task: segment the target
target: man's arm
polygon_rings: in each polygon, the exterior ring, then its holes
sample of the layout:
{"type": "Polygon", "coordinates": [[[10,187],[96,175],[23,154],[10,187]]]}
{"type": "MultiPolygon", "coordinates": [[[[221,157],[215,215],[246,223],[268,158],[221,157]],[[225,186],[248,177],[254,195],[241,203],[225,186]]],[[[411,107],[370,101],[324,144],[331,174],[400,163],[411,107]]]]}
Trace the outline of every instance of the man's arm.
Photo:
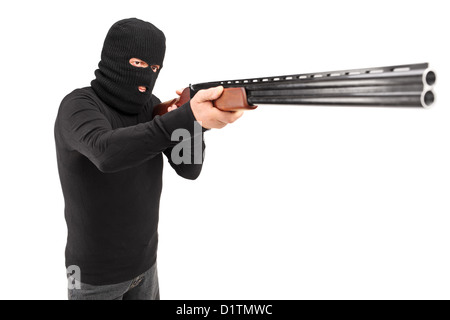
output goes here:
{"type": "MultiPolygon", "coordinates": [[[[203,132],[194,137],[186,141],[179,142],[185,146],[182,148],[182,152],[191,152],[187,157],[191,160],[187,163],[175,164],[172,158],[172,153],[173,147],[168,148],[164,152],[172,168],[176,171],[178,175],[186,179],[193,180],[197,179],[201,172],[203,164],[204,154],[205,148],[204,137],[203,132]],[[193,154],[196,150],[196,144],[201,140],[201,154],[193,154]]],[[[183,153],[183,158],[185,156],[183,153]]]]}
{"type": "Polygon", "coordinates": [[[161,116],[157,116],[151,121],[133,126],[123,128],[113,129],[107,118],[100,111],[91,99],[82,97],[69,97],[64,100],[57,119],[58,133],[71,150],[75,150],[86,156],[101,172],[108,173],[116,172],[140,165],[179,143],[171,140],[172,133],[177,129],[186,129],[192,137],[195,132],[195,120],[203,123],[204,128],[222,128],[235,121],[242,116],[242,112],[224,112],[214,108],[211,101],[217,99],[223,91],[223,86],[200,91],[186,104],[161,116]]]}
{"type": "MultiPolygon", "coordinates": [[[[193,180],[198,178],[202,170],[205,147],[204,137],[203,133],[207,129],[201,128],[200,124],[195,124],[202,129],[200,133],[196,133],[196,136],[188,140],[184,140],[180,142],[183,155],[183,159],[185,155],[188,159],[189,159],[189,163],[175,164],[172,158],[172,152],[174,148],[170,147],[164,151],[170,165],[175,170],[178,175],[186,179],[193,180]],[[199,143],[201,146],[201,150],[197,150],[199,143]],[[200,154],[194,154],[195,150],[200,154]],[[191,153],[188,155],[183,154],[189,152],[191,153]]],[[[161,100],[155,96],[154,97],[155,100],[154,105],[157,105],[161,103],[161,100]]],[[[169,113],[177,109],[176,105],[169,107],[169,113]]],[[[176,91],[180,95],[181,91],[176,91]]]]}
{"type": "Polygon", "coordinates": [[[103,115],[89,98],[69,98],[63,104],[58,117],[59,132],[70,149],[75,150],[86,156],[101,172],[108,173],[116,172],[140,165],[161,153],[168,148],[173,147],[177,142],[171,141],[171,136],[174,130],[182,128],[193,134],[195,118],[188,103],[177,109],[162,116],[157,116],[151,121],[133,126],[123,128],[113,129],[107,118],[103,115]]]}

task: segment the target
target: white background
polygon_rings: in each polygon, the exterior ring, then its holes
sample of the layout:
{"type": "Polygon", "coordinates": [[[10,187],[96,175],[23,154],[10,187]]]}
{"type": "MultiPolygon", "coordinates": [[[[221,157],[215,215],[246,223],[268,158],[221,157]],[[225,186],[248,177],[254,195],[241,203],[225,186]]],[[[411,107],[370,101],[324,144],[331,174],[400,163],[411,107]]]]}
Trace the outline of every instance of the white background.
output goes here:
{"type": "Polygon", "coordinates": [[[163,101],[174,97],[176,89],[197,82],[424,62],[430,62],[439,77],[436,87],[437,103],[430,109],[353,108],[279,106],[262,106],[226,129],[207,133],[206,161],[201,177],[195,182],[182,180],[166,165],[161,207],[159,269],[162,299],[450,299],[450,216],[449,85],[448,12],[444,1],[231,1],[2,1],[0,6],[1,58],[1,144],[0,259],[1,299],[66,299],[64,252],[67,231],[63,215],[64,204],[57,171],[53,134],[53,126],[60,100],[73,89],[89,85],[99,61],[103,41],[110,26],[119,19],[135,17],[152,22],[166,33],[167,53],[164,67],[154,91],[163,101]]]}

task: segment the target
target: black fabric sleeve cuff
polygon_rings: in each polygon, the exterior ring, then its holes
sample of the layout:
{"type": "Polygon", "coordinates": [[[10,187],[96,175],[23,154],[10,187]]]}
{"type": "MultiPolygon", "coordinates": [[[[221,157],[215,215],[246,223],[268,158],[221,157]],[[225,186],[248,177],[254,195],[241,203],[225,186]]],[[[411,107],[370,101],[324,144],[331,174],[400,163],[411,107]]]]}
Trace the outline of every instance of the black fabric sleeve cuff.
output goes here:
{"type": "MultiPolygon", "coordinates": [[[[189,103],[189,107],[190,113],[193,119],[195,119],[192,121],[197,121],[194,115],[191,107],[190,106],[190,101],[187,103],[189,103]]],[[[207,129],[203,127],[202,126],[202,131],[203,133],[209,130],[211,129],[207,129]]]]}
{"type": "Polygon", "coordinates": [[[176,109],[161,116],[160,119],[163,124],[165,128],[169,133],[170,135],[177,129],[183,128],[189,131],[193,136],[194,132],[194,124],[196,120],[194,116],[189,101],[187,103],[176,109]]]}
{"type": "MultiPolygon", "coordinates": [[[[161,116],[161,121],[168,132],[171,134],[177,129],[181,128],[185,129],[189,131],[191,135],[194,135],[194,130],[196,119],[193,113],[192,109],[190,105],[190,100],[187,103],[176,109],[161,116]]],[[[202,133],[210,130],[202,127],[202,128],[202,133]]]]}

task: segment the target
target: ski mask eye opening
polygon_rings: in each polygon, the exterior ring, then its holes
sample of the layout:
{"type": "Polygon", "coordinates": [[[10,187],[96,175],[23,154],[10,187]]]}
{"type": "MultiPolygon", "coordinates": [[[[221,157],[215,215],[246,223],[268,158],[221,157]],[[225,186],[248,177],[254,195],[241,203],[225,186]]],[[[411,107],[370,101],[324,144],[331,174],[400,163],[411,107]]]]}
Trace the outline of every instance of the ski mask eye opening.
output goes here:
{"type": "Polygon", "coordinates": [[[148,68],[149,66],[150,65],[146,62],[140,59],[136,58],[131,58],[129,61],[129,62],[133,67],[142,68],[148,68]]]}
{"type": "Polygon", "coordinates": [[[158,65],[153,65],[151,66],[150,66],[153,72],[156,73],[160,70],[161,67],[158,65]]]}

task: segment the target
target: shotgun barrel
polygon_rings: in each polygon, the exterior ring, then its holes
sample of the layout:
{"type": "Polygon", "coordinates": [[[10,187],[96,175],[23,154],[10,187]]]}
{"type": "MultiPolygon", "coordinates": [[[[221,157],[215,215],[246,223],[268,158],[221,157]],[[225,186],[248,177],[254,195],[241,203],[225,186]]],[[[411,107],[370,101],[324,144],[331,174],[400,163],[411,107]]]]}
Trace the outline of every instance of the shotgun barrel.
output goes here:
{"type": "Polygon", "coordinates": [[[428,108],[435,102],[435,95],[433,90],[436,80],[436,73],[430,69],[428,63],[415,64],[359,69],[287,75],[233,80],[228,80],[194,84],[185,89],[180,98],[160,104],[154,108],[154,115],[161,115],[167,112],[167,107],[175,103],[180,106],[187,102],[200,90],[220,86],[225,88],[221,97],[214,102],[214,106],[224,111],[248,110],[255,109],[257,105],[272,104],[339,106],[371,106],[394,107],[419,107],[428,108]]]}
{"type": "Polygon", "coordinates": [[[190,85],[191,97],[195,95],[199,90],[219,86],[226,88],[245,88],[249,105],[276,104],[310,105],[367,106],[394,106],[417,107],[430,107],[435,101],[433,87],[436,81],[436,73],[430,69],[428,63],[415,64],[324,72],[268,77],[210,82],[190,85]]]}

